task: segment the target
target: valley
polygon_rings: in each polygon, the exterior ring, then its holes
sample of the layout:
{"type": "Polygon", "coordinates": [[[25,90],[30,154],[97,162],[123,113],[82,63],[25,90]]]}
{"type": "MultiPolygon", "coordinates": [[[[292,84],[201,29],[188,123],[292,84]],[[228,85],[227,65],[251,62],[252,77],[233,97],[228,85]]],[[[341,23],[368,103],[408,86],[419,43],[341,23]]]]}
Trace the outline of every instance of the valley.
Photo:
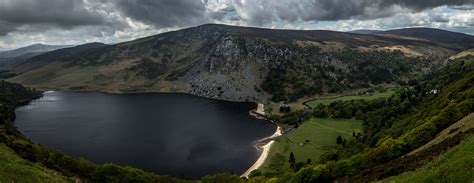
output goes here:
{"type": "MultiPolygon", "coordinates": [[[[0,149],[5,162],[0,168],[15,171],[10,166],[12,161],[18,162],[19,168],[32,173],[31,180],[42,182],[80,181],[89,182],[324,182],[367,182],[376,181],[425,182],[441,178],[447,182],[468,182],[474,179],[466,174],[473,168],[469,158],[472,154],[469,148],[472,140],[472,114],[474,110],[474,55],[471,49],[474,45],[474,36],[436,29],[412,28],[383,31],[363,31],[364,34],[321,30],[286,30],[245,27],[214,24],[205,24],[115,44],[91,43],[58,49],[7,64],[14,74],[1,81],[0,99],[1,103],[0,149]],[[266,143],[257,144],[276,131],[274,125],[249,114],[258,104],[260,108],[258,117],[274,122],[283,134],[266,143]],[[242,175],[257,159],[262,165],[248,174],[242,175]],[[262,149],[255,146],[265,146],[264,160],[259,159],[262,149]],[[453,167],[455,163],[463,164],[462,168],[453,167]],[[449,172],[450,176],[443,177],[443,172],[449,172]]],[[[8,180],[19,180],[18,176],[12,175],[8,180]]]]}

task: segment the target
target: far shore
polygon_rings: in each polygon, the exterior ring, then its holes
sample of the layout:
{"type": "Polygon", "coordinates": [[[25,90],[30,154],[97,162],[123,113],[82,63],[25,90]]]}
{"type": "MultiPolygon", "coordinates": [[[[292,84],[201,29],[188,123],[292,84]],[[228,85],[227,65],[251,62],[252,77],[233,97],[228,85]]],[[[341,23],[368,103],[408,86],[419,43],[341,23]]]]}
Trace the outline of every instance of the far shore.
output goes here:
{"type": "Polygon", "coordinates": [[[29,86],[25,85],[26,87],[34,89],[45,92],[57,91],[70,92],[96,92],[108,94],[115,94],[119,95],[132,94],[178,94],[189,95],[208,99],[215,100],[230,102],[245,103],[250,103],[257,104],[260,102],[258,101],[233,100],[220,98],[216,96],[207,96],[199,95],[183,91],[165,91],[145,90],[141,90],[131,91],[133,90],[125,91],[118,90],[98,89],[79,89],[61,88],[41,87],[29,86]]]}

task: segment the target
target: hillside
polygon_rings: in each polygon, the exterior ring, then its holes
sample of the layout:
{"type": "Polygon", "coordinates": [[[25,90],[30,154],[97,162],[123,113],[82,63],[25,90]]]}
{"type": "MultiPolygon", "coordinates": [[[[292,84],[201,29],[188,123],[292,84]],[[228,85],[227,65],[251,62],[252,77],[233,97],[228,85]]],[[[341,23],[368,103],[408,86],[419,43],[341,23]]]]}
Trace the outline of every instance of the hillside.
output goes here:
{"type": "Polygon", "coordinates": [[[12,150],[2,143],[0,143],[0,182],[45,182],[43,183],[52,182],[72,182],[66,178],[62,176],[57,172],[48,169],[38,164],[33,163],[23,159],[20,157],[12,150]]]}
{"type": "Polygon", "coordinates": [[[439,29],[427,28],[408,28],[404,29],[390,30],[381,32],[377,32],[374,34],[383,35],[393,35],[397,36],[417,38],[417,39],[426,40],[442,43],[444,46],[454,48],[452,49],[457,49],[461,51],[465,50],[466,48],[470,48],[474,47],[474,37],[466,34],[447,31],[439,29]]]}
{"type": "Polygon", "coordinates": [[[14,58],[22,55],[34,53],[43,53],[47,52],[64,48],[71,47],[71,45],[52,45],[38,44],[34,44],[32,45],[15,49],[6,51],[0,51],[0,58],[14,58]]]}
{"type": "MultiPolygon", "coordinates": [[[[474,176],[472,173],[474,165],[474,159],[472,158],[474,150],[474,136],[471,136],[459,145],[454,147],[446,152],[442,154],[431,162],[415,171],[407,172],[400,175],[388,178],[379,182],[391,182],[389,183],[398,182],[469,182],[474,180],[474,176]]],[[[473,120],[469,122],[474,123],[473,120]]]]}
{"type": "MultiPolygon", "coordinates": [[[[326,153],[319,157],[318,162],[301,163],[297,162],[292,169],[282,172],[278,169],[259,171],[254,172],[251,177],[267,180],[272,177],[285,182],[326,182],[336,180],[340,182],[363,182],[380,180],[419,168],[429,163],[451,148],[455,148],[465,139],[472,137],[473,133],[471,115],[474,111],[474,57],[468,56],[449,61],[445,68],[428,75],[413,87],[400,89],[391,97],[372,100],[357,100],[335,101],[327,105],[320,104],[312,110],[294,111],[272,119],[291,124],[297,123],[304,120],[302,127],[313,117],[327,117],[355,119],[363,120],[363,132],[359,135],[355,135],[356,139],[349,139],[340,146],[338,150],[326,153]]],[[[433,168],[437,173],[432,174],[420,173],[419,176],[440,176],[439,171],[446,170],[451,172],[472,170],[472,164],[466,163],[466,167],[452,167],[452,163],[441,165],[433,168]]],[[[472,181],[472,177],[452,175],[449,179],[454,180],[467,180],[472,181]]],[[[467,158],[473,154],[463,150],[459,157],[467,158]]],[[[412,180],[422,180],[424,177],[416,177],[412,180]]],[[[315,141],[307,136],[309,142],[315,141]]],[[[282,156],[284,161],[288,154],[282,156]]]]}
{"type": "Polygon", "coordinates": [[[15,49],[6,51],[0,51],[0,69],[10,69],[9,65],[19,62],[23,61],[32,57],[48,52],[64,48],[71,47],[73,46],[69,45],[52,45],[38,44],[34,44],[28,46],[15,49]]]}
{"type": "Polygon", "coordinates": [[[364,29],[360,29],[358,30],[347,31],[350,33],[361,34],[376,34],[384,31],[380,30],[376,30],[364,29]]]}
{"type": "Polygon", "coordinates": [[[389,35],[367,35],[315,30],[308,31],[267,29],[208,24],[200,26],[166,33],[114,45],[82,50],[73,53],[67,52],[76,48],[59,50],[31,58],[21,64],[13,66],[14,71],[20,75],[9,80],[32,87],[68,90],[88,90],[112,92],[182,92],[206,97],[237,101],[292,101],[305,96],[338,92],[349,89],[362,88],[383,83],[406,83],[442,66],[445,59],[458,51],[459,47],[453,47],[446,43],[389,35]]]}

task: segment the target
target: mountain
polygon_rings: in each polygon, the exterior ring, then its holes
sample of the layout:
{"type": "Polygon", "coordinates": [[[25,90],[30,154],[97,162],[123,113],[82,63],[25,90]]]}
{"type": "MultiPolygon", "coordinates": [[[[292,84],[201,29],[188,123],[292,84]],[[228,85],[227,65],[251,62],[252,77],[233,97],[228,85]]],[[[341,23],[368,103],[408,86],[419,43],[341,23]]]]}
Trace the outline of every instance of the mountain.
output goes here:
{"type": "Polygon", "coordinates": [[[32,57],[25,60],[21,62],[14,63],[12,64],[12,68],[17,72],[21,73],[25,71],[35,69],[42,66],[46,65],[50,62],[51,62],[67,58],[72,57],[76,54],[92,49],[96,49],[101,48],[107,46],[106,44],[100,43],[89,43],[85,44],[73,47],[65,48],[49,52],[32,57]]]}
{"type": "Polygon", "coordinates": [[[51,51],[63,48],[71,47],[71,45],[52,45],[38,44],[34,44],[29,46],[18,48],[13,50],[5,51],[1,51],[0,54],[0,58],[13,58],[27,54],[36,53],[42,53],[51,51]]]}
{"type": "Polygon", "coordinates": [[[468,48],[474,48],[474,37],[470,35],[438,29],[428,28],[407,28],[405,29],[401,29],[391,30],[375,33],[381,35],[391,35],[417,38],[423,40],[427,40],[444,44],[446,46],[452,47],[461,50],[468,48]]]}
{"type": "Polygon", "coordinates": [[[28,46],[12,50],[4,51],[0,51],[0,70],[9,70],[11,65],[17,63],[22,62],[32,57],[51,51],[64,48],[71,47],[71,45],[51,45],[37,44],[36,44],[28,46]]]}
{"type": "Polygon", "coordinates": [[[447,58],[463,49],[467,49],[472,43],[468,42],[462,45],[453,45],[441,39],[439,41],[387,34],[368,35],[318,30],[280,30],[210,24],[165,33],[132,41],[109,46],[101,45],[92,48],[82,49],[83,46],[59,50],[33,57],[20,64],[13,66],[14,71],[21,75],[8,80],[14,82],[21,83],[31,87],[70,90],[87,90],[113,92],[180,92],[213,98],[237,101],[293,101],[301,97],[327,93],[334,93],[349,89],[361,88],[384,83],[405,83],[443,66],[447,58]]]}
{"type": "Polygon", "coordinates": [[[384,31],[380,30],[376,30],[364,29],[360,29],[358,30],[347,31],[350,33],[361,34],[376,34],[384,31]]]}

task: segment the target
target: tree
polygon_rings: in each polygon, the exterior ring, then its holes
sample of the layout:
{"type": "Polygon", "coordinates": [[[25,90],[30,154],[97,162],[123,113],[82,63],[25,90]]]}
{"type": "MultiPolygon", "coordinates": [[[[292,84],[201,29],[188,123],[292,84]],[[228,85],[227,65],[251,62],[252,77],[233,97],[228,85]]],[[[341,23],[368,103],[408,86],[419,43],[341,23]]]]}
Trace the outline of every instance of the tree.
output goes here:
{"type": "Polygon", "coordinates": [[[342,144],[343,139],[342,138],[340,135],[337,137],[336,143],[337,141],[337,144],[342,144]]]}
{"type": "Polygon", "coordinates": [[[290,106],[284,105],[285,106],[280,106],[280,108],[279,109],[281,113],[287,113],[291,112],[291,110],[290,106]]]}
{"type": "Polygon", "coordinates": [[[295,167],[296,160],[294,155],[293,152],[291,152],[289,158],[288,162],[290,163],[290,168],[294,169],[295,167]]]}

